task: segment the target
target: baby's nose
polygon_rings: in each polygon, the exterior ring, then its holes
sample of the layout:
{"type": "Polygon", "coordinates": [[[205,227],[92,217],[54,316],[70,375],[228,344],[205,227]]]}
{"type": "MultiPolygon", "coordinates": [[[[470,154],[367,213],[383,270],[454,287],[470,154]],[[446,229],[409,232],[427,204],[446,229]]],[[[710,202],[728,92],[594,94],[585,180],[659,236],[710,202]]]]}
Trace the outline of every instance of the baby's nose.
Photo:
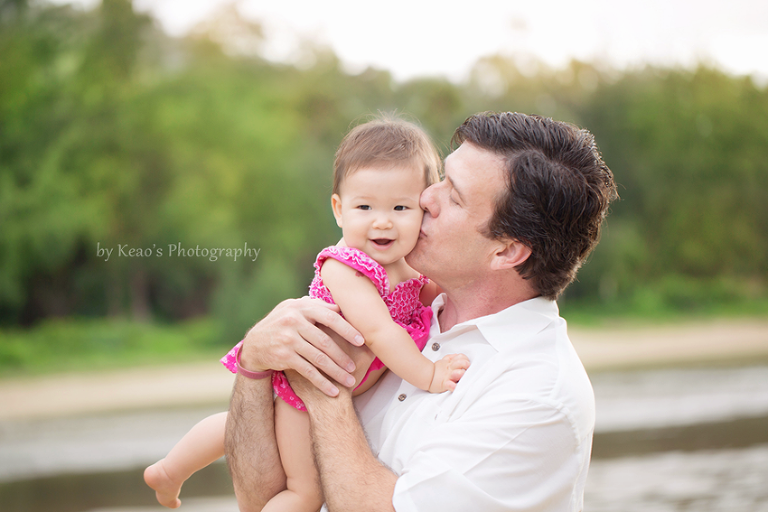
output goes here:
{"type": "Polygon", "coordinates": [[[389,216],[384,214],[377,216],[373,226],[382,229],[386,229],[392,226],[392,222],[389,216]]]}

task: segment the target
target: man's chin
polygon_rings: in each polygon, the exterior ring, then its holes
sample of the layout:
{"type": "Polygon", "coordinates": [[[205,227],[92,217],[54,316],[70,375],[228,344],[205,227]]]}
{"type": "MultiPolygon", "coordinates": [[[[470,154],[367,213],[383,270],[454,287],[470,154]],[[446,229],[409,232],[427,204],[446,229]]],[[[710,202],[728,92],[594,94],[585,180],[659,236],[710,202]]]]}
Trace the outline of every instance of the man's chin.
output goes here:
{"type": "Polygon", "coordinates": [[[424,275],[423,268],[423,264],[424,260],[423,253],[423,243],[420,239],[409,254],[405,256],[405,260],[408,265],[415,270],[424,275]]]}

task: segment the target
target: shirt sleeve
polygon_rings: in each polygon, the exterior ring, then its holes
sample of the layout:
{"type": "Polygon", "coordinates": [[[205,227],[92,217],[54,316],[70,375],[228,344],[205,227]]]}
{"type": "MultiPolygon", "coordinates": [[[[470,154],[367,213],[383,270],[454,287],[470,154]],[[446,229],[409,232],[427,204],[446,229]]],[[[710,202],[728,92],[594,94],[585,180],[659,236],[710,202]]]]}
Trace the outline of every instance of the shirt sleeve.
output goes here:
{"type": "Polygon", "coordinates": [[[564,511],[579,507],[574,498],[575,483],[589,463],[581,443],[591,443],[591,438],[578,440],[564,407],[531,398],[490,393],[471,406],[460,419],[447,422],[430,429],[404,466],[396,485],[392,503],[398,512],[482,510],[486,512],[505,511],[564,511]]]}

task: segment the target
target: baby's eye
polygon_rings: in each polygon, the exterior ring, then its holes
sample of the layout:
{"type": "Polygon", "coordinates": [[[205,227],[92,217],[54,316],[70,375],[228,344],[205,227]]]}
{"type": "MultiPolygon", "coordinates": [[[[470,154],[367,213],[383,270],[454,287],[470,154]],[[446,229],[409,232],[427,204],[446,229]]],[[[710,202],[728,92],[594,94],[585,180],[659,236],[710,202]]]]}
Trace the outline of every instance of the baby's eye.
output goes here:
{"type": "Polygon", "coordinates": [[[403,211],[407,209],[407,207],[402,205],[397,205],[399,206],[395,206],[394,209],[396,211],[403,211]]]}
{"type": "Polygon", "coordinates": [[[356,208],[363,210],[367,210],[366,211],[371,209],[369,205],[360,205],[356,208]]]}

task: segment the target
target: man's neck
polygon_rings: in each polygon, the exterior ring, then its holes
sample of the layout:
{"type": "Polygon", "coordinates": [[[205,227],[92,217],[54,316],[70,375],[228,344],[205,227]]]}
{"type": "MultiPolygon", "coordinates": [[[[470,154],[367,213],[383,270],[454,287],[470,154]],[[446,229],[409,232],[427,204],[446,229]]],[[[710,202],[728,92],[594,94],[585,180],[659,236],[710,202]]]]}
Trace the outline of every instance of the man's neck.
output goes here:
{"type": "Polygon", "coordinates": [[[514,305],[536,297],[539,295],[528,286],[521,288],[510,288],[498,290],[493,293],[489,290],[485,293],[478,291],[470,293],[453,292],[445,289],[446,296],[445,303],[438,316],[441,332],[445,332],[460,323],[470,320],[497,313],[514,305]]]}

